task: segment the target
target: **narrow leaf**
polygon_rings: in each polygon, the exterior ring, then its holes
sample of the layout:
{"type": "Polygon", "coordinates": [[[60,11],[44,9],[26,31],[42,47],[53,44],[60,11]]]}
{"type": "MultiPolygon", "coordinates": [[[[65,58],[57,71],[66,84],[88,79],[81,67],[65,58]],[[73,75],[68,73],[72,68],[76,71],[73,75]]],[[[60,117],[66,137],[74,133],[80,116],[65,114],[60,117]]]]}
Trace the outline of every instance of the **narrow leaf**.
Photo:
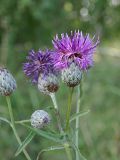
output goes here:
{"type": "Polygon", "coordinates": [[[78,149],[74,143],[73,142],[73,146],[74,150],[78,152],[79,156],[80,159],[83,160],[87,160],[81,153],[79,149],[79,147],[78,149]]]}
{"type": "Polygon", "coordinates": [[[31,122],[30,121],[30,119],[27,120],[15,121],[16,124],[27,123],[31,122]]]}
{"type": "Polygon", "coordinates": [[[85,112],[80,113],[82,112],[78,113],[77,113],[71,116],[73,117],[70,118],[70,122],[71,122],[77,118],[77,117],[81,117],[89,113],[91,111],[89,110],[85,112]]]}
{"type": "Polygon", "coordinates": [[[48,149],[44,149],[39,152],[37,157],[36,160],[39,160],[40,155],[45,152],[51,151],[64,149],[64,147],[62,146],[52,146],[50,147],[46,148],[48,149]]]}
{"type": "Polygon", "coordinates": [[[10,121],[3,117],[0,117],[0,120],[5,122],[9,124],[11,127],[11,125],[10,121]]]}
{"type": "Polygon", "coordinates": [[[31,131],[26,138],[22,143],[17,150],[15,154],[15,156],[18,156],[25,148],[31,141],[34,137],[35,135],[35,133],[31,131]]]}
{"type": "Polygon", "coordinates": [[[35,133],[41,136],[50,140],[52,140],[56,142],[62,142],[61,138],[60,140],[61,136],[61,135],[54,134],[50,132],[47,131],[47,132],[43,130],[39,129],[33,128],[25,124],[21,124],[24,126],[28,128],[35,133]]]}

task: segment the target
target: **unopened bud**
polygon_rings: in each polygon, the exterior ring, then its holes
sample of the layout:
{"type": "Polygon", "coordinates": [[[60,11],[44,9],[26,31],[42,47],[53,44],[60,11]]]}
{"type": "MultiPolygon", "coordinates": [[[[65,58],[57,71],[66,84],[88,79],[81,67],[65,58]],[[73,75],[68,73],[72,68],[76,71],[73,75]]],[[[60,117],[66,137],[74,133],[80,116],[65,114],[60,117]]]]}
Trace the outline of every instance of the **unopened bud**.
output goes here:
{"type": "Polygon", "coordinates": [[[50,116],[49,115],[46,111],[42,110],[37,110],[32,114],[31,119],[31,125],[35,128],[42,128],[46,126],[50,123],[50,116]]]}
{"type": "Polygon", "coordinates": [[[47,74],[49,75],[40,75],[38,79],[38,88],[40,91],[41,92],[45,94],[48,94],[53,93],[57,91],[59,87],[58,78],[57,76],[51,73],[47,74]]]}
{"type": "Polygon", "coordinates": [[[17,87],[16,82],[14,78],[10,72],[6,69],[4,68],[0,68],[0,95],[7,96],[9,96],[16,88],[17,87]]]}
{"type": "Polygon", "coordinates": [[[69,67],[66,68],[62,70],[62,81],[70,87],[74,87],[80,83],[82,77],[82,73],[78,65],[77,65],[73,62],[72,62],[69,67]]]}

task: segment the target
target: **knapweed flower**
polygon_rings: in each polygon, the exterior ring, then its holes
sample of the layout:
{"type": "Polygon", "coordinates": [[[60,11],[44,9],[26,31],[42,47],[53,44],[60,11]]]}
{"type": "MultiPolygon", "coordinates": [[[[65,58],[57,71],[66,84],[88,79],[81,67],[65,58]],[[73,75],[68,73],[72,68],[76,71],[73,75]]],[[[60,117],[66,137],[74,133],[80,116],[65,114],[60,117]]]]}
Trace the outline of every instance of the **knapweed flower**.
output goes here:
{"type": "Polygon", "coordinates": [[[10,72],[5,68],[1,68],[0,66],[0,95],[7,96],[9,96],[16,88],[17,87],[16,82],[14,78],[10,72]]]}
{"type": "Polygon", "coordinates": [[[42,110],[36,110],[31,116],[31,125],[35,128],[42,128],[48,125],[49,124],[51,119],[49,115],[46,111],[42,110]]]}
{"type": "Polygon", "coordinates": [[[59,87],[58,80],[58,73],[55,69],[54,64],[55,63],[54,58],[54,52],[52,51],[47,50],[44,52],[40,50],[38,52],[34,52],[33,49],[31,52],[30,50],[28,57],[27,56],[27,61],[28,62],[24,63],[23,69],[25,74],[30,78],[33,83],[37,83],[38,85],[38,89],[42,92],[46,94],[48,94],[52,92],[56,92],[57,91],[59,87]]]}
{"type": "MultiPolygon", "coordinates": [[[[67,35],[69,34],[61,34],[61,38],[57,37],[59,36],[57,34],[56,36],[53,41],[52,40],[56,53],[56,62],[55,67],[62,71],[63,72],[65,72],[61,74],[64,76],[66,76],[61,79],[66,79],[65,77],[68,75],[67,71],[72,72],[73,70],[76,72],[80,69],[79,73],[75,73],[74,72],[73,77],[69,77],[74,79],[72,80],[77,79],[80,81],[81,73],[80,71],[85,71],[92,67],[93,65],[93,57],[97,44],[98,46],[99,40],[96,40],[96,42],[94,42],[95,36],[91,39],[89,35],[90,34],[83,35],[82,32],[76,31],[73,33],[72,31],[70,36],[67,35]],[[80,74],[79,77],[77,74],[80,74]],[[76,75],[78,76],[76,78],[75,75],[76,75]],[[67,74],[65,74],[66,72],[67,74]],[[78,77],[80,78],[77,78],[78,77]]],[[[72,87],[80,83],[78,82],[74,83],[71,84],[72,87]]],[[[65,83],[70,84],[69,80],[65,83]]]]}
{"type": "Polygon", "coordinates": [[[24,73],[30,78],[33,83],[37,83],[38,81],[39,76],[40,74],[44,74],[46,76],[48,73],[53,72],[54,72],[54,67],[53,62],[54,64],[53,57],[53,52],[48,50],[45,52],[44,52],[40,50],[37,52],[36,52],[33,50],[32,49],[29,53],[29,54],[26,59],[28,60],[26,61],[28,62],[24,63],[23,68],[24,73]]]}
{"type": "Polygon", "coordinates": [[[67,35],[69,34],[61,34],[61,39],[60,37],[59,39],[57,34],[55,38],[54,37],[53,44],[55,49],[57,53],[57,58],[56,67],[61,68],[65,68],[69,66],[72,62],[76,63],[80,68],[82,70],[86,70],[92,66],[93,64],[93,55],[95,51],[96,47],[99,43],[99,40],[98,40],[95,42],[94,43],[95,36],[91,39],[89,35],[90,34],[83,35],[82,32],[76,32],[76,30],[73,34],[72,31],[70,36],[67,35]]]}

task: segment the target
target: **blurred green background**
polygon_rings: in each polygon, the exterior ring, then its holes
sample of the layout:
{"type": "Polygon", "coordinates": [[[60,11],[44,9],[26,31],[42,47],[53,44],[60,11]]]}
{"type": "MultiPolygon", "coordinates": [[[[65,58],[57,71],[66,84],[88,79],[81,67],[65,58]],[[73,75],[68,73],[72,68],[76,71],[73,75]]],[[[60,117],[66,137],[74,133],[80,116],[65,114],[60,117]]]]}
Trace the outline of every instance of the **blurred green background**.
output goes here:
{"type": "MultiPolygon", "coordinates": [[[[80,119],[80,141],[79,146],[82,153],[88,160],[120,160],[120,82],[120,0],[68,0],[70,1],[62,0],[0,0],[0,64],[6,66],[13,74],[17,80],[18,88],[12,96],[12,104],[14,111],[15,118],[18,120],[23,119],[29,119],[33,111],[37,109],[43,109],[48,106],[52,105],[50,98],[41,94],[36,87],[30,84],[22,72],[22,65],[29,50],[32,49],[38,50],[40,48],[44,49],[47,47],[52,48],[52,44],[51,41],[56,33],[70,32],[72,30],[78,29],[83,31],[84,33],[88,32],[92,35],[95,34],[100,36],[100,40],[101,42],[95,56],[95,66],[88,72],[83,85],[84,95],[82,101],[81,112],[89,109],[91,110],[89,114],[80,119]]],[[[14,158],[14,154],[18,146],[10,128],[7,124],[0,122],[0,160],[25,160],[23,153],[18,157],[14,158]]],[[[41,137],[36,136],[34,140],[29,145],[27,149],[33,160],[36,157],[38,152],[43,148],[45,148],[55,143],[53,143],[41,137]]],[[[66,109],[68,90],[68,88],[62,83],[57,95],[60,107],[60,111],[62,114],[62,118],[63,124],[66,109]]],[[[40,158],[42,160],[46,160],[50,159],[55,160],[66,160],[66,156],[64,151],[57,151],[43,154],[40,158]]],[[[0,116],[8,116],[6,102],[4,97],[0,97],[0,116]]],[[[29,133],[22,126],[17,126],[18,132],[22,139],[29,133]]],[[[74,92],[73,103],[73,112],[75,112],[76,101],[74,92]]]]}

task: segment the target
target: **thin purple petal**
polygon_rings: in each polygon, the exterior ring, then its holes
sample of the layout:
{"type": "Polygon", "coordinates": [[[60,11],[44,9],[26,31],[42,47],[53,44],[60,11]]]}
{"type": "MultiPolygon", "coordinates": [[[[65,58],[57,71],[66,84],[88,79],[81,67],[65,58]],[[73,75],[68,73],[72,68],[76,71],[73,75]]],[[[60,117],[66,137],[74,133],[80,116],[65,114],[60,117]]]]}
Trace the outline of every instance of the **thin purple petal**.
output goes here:
{"type": "Polygon", "coordinates": [[[95,36],[92,38],[90,38],[89,34],[86,34],[84,37],[83,33],[78,31],[75,31],[74,34],[71,30],[71,34],[69,37],[68,34],[61,34],[61,38],[57,37],[59,36],[57,34],[52,42],[53,44],[57,55],[56,56],[56,62],[55,67],[58,67],[56,68],[61,69],[68,66],[71,62],[71,60],[78,64],[81,70],[86,70],[91,67],[93,66],[93,56],[97,46],[99,43],[99,38],[95,43],[95,36]]]}

